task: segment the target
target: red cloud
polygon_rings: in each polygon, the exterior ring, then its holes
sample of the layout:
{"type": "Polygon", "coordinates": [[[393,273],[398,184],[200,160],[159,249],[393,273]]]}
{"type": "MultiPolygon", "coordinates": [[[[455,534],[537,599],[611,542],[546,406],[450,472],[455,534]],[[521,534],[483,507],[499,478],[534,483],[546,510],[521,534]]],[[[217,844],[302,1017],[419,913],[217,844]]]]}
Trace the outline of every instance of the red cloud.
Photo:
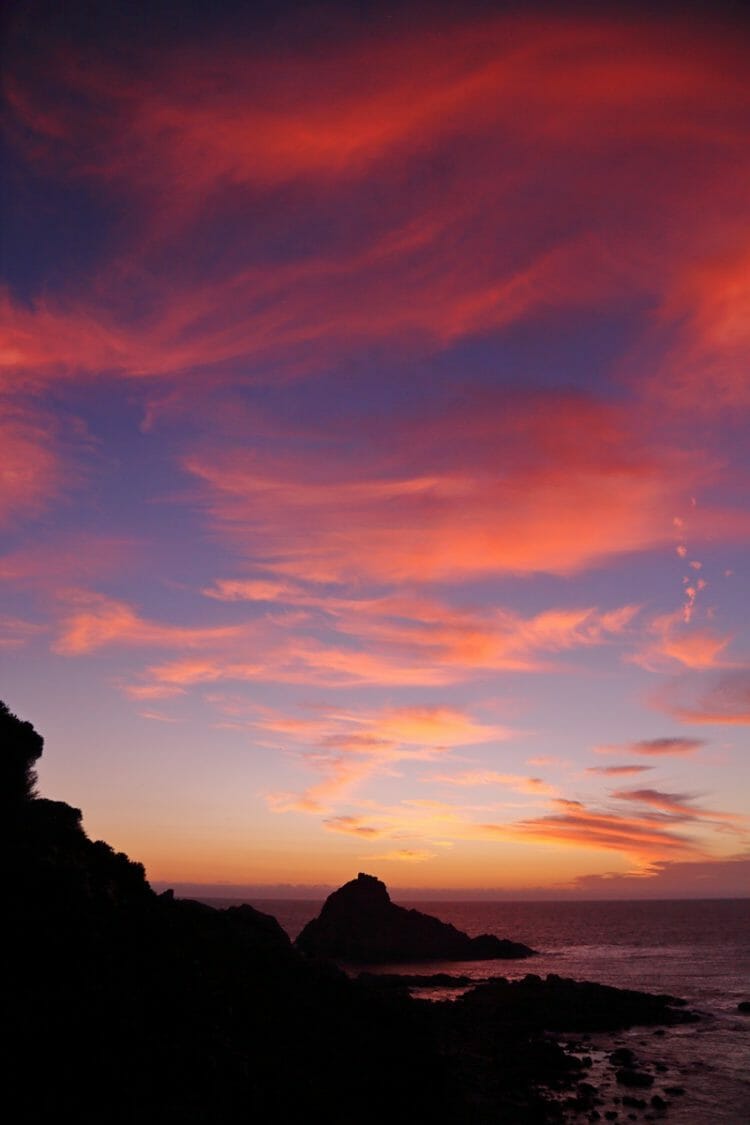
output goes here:
{"type": "Polygon", "coordinates": [[[261,51],[252,43],[223,40],[140,53],[137,67],[123,50],[108,58],[89,51],[85,63],[45,48],[26,59],[19,48],[7,84],[16,148],[30,159],[128,207],[122,246],[87,285],[57,296],[48,290],[32,309],[8,302],[6,366],[39,380],[44,370],[157,374],[244,359],[246,368],[300,371],[347,353],[356,340],[429,341],[429,347],[512,323],[528,313],[635,296],[659,303],[671,325],[692,317],[692,334],[723,354],[742,345],[743,261],[695,266],[715,254],[697,216],[722,214],[723,228],[747,229],[747,195],[736,187],[748,170],[746,56],[740,45],[686,23],[678,34],[672,21],[546,16],[543,20],[506,16],[435,25],[431,34],[377,34],[329,52],[261,51]],[[318,226],[326,235],[291,260],[273,251],[293,212],[305,213],[307,237],[318,226]],[[216,264],[217,236],[234,231],[232,251],[216,264]],[[134,315],[133,289],[145,296],[146,315],[134,315]],[[43,76],[35,70],[37,56],[46,59],[43,76]]]}
{"type": "MultiPolygon", "coordinates": [[[[359,449],[354,463],[348,444],[328,449],[325,460],[313,456],[288,462],[263,458],[239,448],[189,456],[185,465],[202,483],[218,524],[229,538],[278,580],[337,582],[366,578],[392,582],[456,579],[494,573],[573,572],[616,554],[665,546],[673,541],[672,515],[708,470],[694,455],[645,448],[632,431],[636,421],[624,412],[581,396],[551,396],[526,399],[491,397],[433,418],[399,422],[396,434],[381,438],[383,449],[359,449]]],[[[750,530],[750,520],[738,515],[735,530],[750,530]]]]}

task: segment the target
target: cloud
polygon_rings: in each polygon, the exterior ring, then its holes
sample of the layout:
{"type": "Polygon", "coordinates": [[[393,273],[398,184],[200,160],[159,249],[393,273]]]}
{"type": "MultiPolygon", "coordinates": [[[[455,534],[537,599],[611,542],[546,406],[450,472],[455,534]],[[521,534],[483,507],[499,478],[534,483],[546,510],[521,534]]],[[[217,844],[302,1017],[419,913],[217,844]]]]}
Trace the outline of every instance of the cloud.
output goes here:
{"type": "Polygon", "coordinates": [[[622,765],[603,767],[601,766],[587,767],[585,772],[602,775],[611,776],[622,776],[634,774],[647,771],[655,767],[638,764],[627,764],[622,765]]]}
{"type": "Polygon", "coordinates": [[[381,830],[364,823],[361,817],[342,815],[323,819],[323,825],[329,831],[371,838],[377,838],[383,834],[381,830]]]}
{"type": "Polygon", "coordinates": [[[46,626],[20,618],[7,616],[0,616],[0,649],[6,648],[20,648],[36,637],[46,632],[46,626]]]}
{"type": "Polygon", "coordinates": [[[243,635],[243,626],[192,628],[179,625],[154,623],[143,618],[127,603],[89,592],[82,591],[68,596],[68,600],[77,607],[64,616],[59,637],[55,644],[56,651],[68,655],[83,655],[110,645],[142,647],[203,647],[243,635]]]}
{"type": "MultiPolygon", "coordinates": [[[[331,809],[334,803],[347,797],[366,780],[378,775],[393,773],[399,762],[422,761],[445,756],[457,747],[489,743],[507,737],[507,731],[501,727],[479,723],[462,710],[444,707],[409,706],[369,711],[328,707],[325,712],[299,716],[258,709],[250,715],[249,724],[260,732],[270,734],[274,746],[281,739],[302,744],[302,763],[321,776],[321,780],[309,786],[301,793],[274,793],[268,797],[274,811],[299,811],[317,814],[331,809]]],[[[342,824],[350,826],[350,817],[328,817],[338,831],[346,831],[342,824]]]]}
{"type": "Polygon", "coordinates": [[[475,769],[452,774],[442,774],[432,775],[430,780],[438,783],[452,786],[469,788],[478,787],[482,788],[495,785],[506,786],[518,792],[534,795],[550,795],[556,792],[554,788],[540,778],[519,776],[515,774],[500,773],[492,770],[475,769]]]}
{"type": "Polygon", "coordinates": [[[427,849],[417,848],[412,849],[406,848],[389,850],[387,852],[365,857],[372,861],[404,863],[422,863],[435,858],[439,853],[434,852],[427,849]]]}
{"type": "Polygon", "coordinates": [[[57,447],[58,422],[46,414],[6,398],[0,398],[0,447],[2,451],[2,464],[0,468],[0,526],[19,521],[27,521],[36,516],[73,482],[73,475],[70,465],[63,459],[57,447]]]}
{"type": "MultiPolygon", "coordinates": [[[[634,662],[651,671],[661,671],[673,669],[675,664],[694,670],[721,667],[732,667],[732,662],[726,657],[726,651],[733,638],[731,634],[723,634],[709,628],[695,626],[691,624],[692,613],[686,617],[684,611],[677,614],[660,615],[651,622],[648,629],[649,637],[645,646],[629,658],[634,662]]],[[[697,587],[691,586],[693,602],[697,587]]]]}
{"type": "Polygon", "coordinates": [[[681,722],[710,725],[750,725],[750,671],[741,668],[736,671],[725,673],[702,690],[697,702],[684,703],[686,687],[683,683],[673,684],[653,700],[681,722]]]}
{"type": "Polygon", "coordinates": [[[640,815],[626,816],[616,813],[587,808],[582,802],[559,799],[553,803],[554,812],[507,825],[484,824],[482,828],[488,836],[593,850],[612,850],[632,857],[642,864],[674,854],[687,857],[702,855],[702,849],[688,836],[679,830],[681,821],[660,823],[647,816],[640,815]]]}
{"type": "Polygon", "coordinates": [[[541,657],[565,651],[607,643],[626,633],[637,613],[637,606],[624,606],[604,612],[594,608],[550,608],[526,619],[508,609],[497,607],[482,611],[456,608],[424,595],[391,594],[378,597],[347,597],[337,591],[320,592],[320,588],[250,579],[245,580],[220,580],[203,592],[217,600],[278,603],[319,612],[326,625],[336,633],[355,638],[372,654],[374,650],[402,665],[409,659],[424,667],[432,666],[436,674],[463,676],[468,670],[503,669],[532,671],[544,666],[541,657]]]}
{"type": "MultiPolygon", "coordinates": [[[[328,441],[325,458],[313,452],[286,458],[240,448],[203,449],[185,458],[185,467],[201,485],[202,498],[227,541],[276,583],[342,583],[371,580],[386,584],[470,579],[495,574],[574,573],[620,554],[671,545],[672,514],[713,470],[692,453],[646,447],[636,434],[643,421],[588,396],[547,392],[536,396],[482,395],[475,402],[434,408],[431,417],[405,417],[353,454],[350,440],[328,441]]],[[[750,522],[739,513],[725,527],[725,534],[750,532],[750,522]]],[[[547,624],[554,635],[556,621],[552,616],[547,624]]],[[[700,518],[711,520],[708,507],[700,518]]]]}
{"type": "Polygon", "coordinates": [[[83,583],[105,578],[134,567],[141,552],[139,543],[126,537],[102,534],[62,532],[53,536],[36,536],[35,541],[0,555],[0,581],[19,587],[31,587],[58,595],[83,583]]]}
{"type": "Polygon", "coordinates": [[[613,898],[747,898],[750,882],[750,853],[735,856],[681,861],[673,860],[657,860],[637,873],[593,875],[585,875],[575,878],[574,889],[580,894],[613,898]]]}
{"type": "Polygon", "coordinates": [[[654,382],[657,397],[667,398],[673,408],[714,412],[745,411],[750,405],[750,382],[747,377],[747,355],[750,348],[750,245],[745,236],[739,236],[730,252],[718,253],[709,260],[699,260],[686,267],[665,299],[662,316],[688,318],[683,335],[665,361],[662,377],[654,382]]]}
{"type": "Polygon", "coordinates": [[[737,821],[742,819],[731,814],[703,809],[693,803],[695,798],[689,794],[669,793],[649,788],[630,790],[621,790],[615,791],[611,794],[613,799],[643,804],[654,807],[662,813],[666,813],[676,819],[686,820],[737,821]]]}
{"type": "MultiPolygon", "coordinates": [[[[609,643],[627,631],[636,612],[634,606],[605,611],[594,609],[550,609],[525,619],[500,607],[486,613],[455,609],[436,600],[399,595],[357,598],[262,583],[263,599],[247,598],[246,583],[238,583],[248,604],[247,616],[230,624],[192,626],[147,618],[128,602],[86,590],[63,590],[58,596],[60,610],[55,652],[76,657],[108,648],[157,649],[167,652],[167,660],[144,667],[139,679],[124,688],[129,694],[164,693],[208,683],[269,681],[338,687],[357,684],[438,686],[459,682],[491,670],[510,669],[532,672],[549,666],[543,657],[609,643]],[[275,595],[288,600],[280,609],[275,595]]],[[[240,601],[232,583],[228,600],[220,583],[208,590],[221,601],[240,601]]],[[[11,560],[9,574],[18,572],[11,560]]]]}
{"type": "Polygon", "coordinates": [[[544,14],[544,19],[507,14],[434,23],[429,38],[403,26],[312,53],[294,48],[294,36],[269,54],[254,40],[218,31],[212,42],[141,45],[135,60],[128,50],[88,50],[86,62],[48,42],[46,27],[35,28],[35,50],[19,40],[6,81],[13,148],[31,167],[79,186],[128,217],[105,243],[109,252],[93,277],[41,288],[31,304],[6,300],[7,370],[34,380],[71,373],[176,376],[241,359],[249,376],[314,369],[364,342],[387,340],[432,348],[554,308],[607,304],[626,295],[656,301],[670,326],[692,318],[688,353],[742,346],[744,252],[718,257],[696,215],[721,215],[728,230],[746,225],[747,199],[737,186],[749,166],[744,135],[746,56],[739,46],[687,20],[677,39],[672,21],[544,14]],[[264,223],[247,223],[248,213],[263,214],[264,223]],[[227,247],[217,264],[216,243],[227,247]],[[43,82],[36,59],[45,58],[43,82]]]}
{"type": "Polygon", "coordinates": [[[690,756],[706,745],[705,740],[678,736],[640,740],[632,743],[605,745],[595,747],[595,752],[603,754],[618,753],[624,753],[649,756],[690,756]]]}

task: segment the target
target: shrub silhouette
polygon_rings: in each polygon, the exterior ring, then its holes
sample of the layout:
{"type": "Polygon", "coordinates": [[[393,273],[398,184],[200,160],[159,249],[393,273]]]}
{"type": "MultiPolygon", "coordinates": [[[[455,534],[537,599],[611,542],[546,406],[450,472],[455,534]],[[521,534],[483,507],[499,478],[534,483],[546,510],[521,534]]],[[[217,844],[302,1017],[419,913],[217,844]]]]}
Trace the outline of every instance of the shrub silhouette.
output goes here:
{"type": "Polygon", "coordinates": [[[44,742],[30,722],[20,720],[16,715],[12,713],[4,702],[0,701],[0,799],[5,806],[17,804],[34,797],[37,777],[33,767],[42,753],[44,742]]]}

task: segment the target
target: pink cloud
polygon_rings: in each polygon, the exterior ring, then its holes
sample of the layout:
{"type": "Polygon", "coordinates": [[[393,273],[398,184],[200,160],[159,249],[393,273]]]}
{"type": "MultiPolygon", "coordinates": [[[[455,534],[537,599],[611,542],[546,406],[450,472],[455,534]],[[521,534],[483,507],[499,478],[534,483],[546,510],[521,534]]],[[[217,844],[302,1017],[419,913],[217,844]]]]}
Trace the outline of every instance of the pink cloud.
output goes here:
{"type": "Polygon", "coordinates": [[[619,753],[625,753],[650,756],[690,756],[706,745],[705,740],[687,737],[675,736],[641,740],[629,743],[606,745],[595,747],[595,751],[602,754],[619,753]]]}
{"type": "Polygon", "coordinates": [[[2,450],[2,467],[0,471],[0,525],[7,524],[12,520],[22,521],[38,515],[71,482],[72,474],[69,466],[65,464],[56,447],[56,423],[41,412],[25,407],[6,398],[0,398],[0,446],[2,450]]]}
{"type": "Polygon", "coordinates": [[[19,586],[27,586],[57,594],[83,583],[108,577],[134,565],[140,554],[140,549],[137,543],[124,537],[82,533],[78,534],[62,533],[56,536],[39,539],[32,545],[18,547],[0,556],[0,581],[19,586]]]}
{"type": "Polygon", "coordinates": [[[679,683],[672,685],[654,700],[657,704],[683,722],[710,725],[750,725],[750,672],[744,668],[733,672],[725,673],[700,691],[697,701],[685,702],[686,685],[679,683]]]}
{"type": "Polygon", "coordinates": [[[643,804],[656,808],[659,812],[669,814],[678,819],[689,820],[710,820],[737,821],[742,819],[731,814],[704,809],[694,804],[694,798],[689,795],[669,793],[650,788],[629,790],[619,790],[612,793],[613,799],[643,804]]]}
{"type": "Polygon", "coordinates": [[[20,618],[7,616],[0,616],[0,649],[6,648],[20,648],[36,637],[46,632],[46,626],[20,618]]]}
{"type": "Polygon", "coordinates": [[[109,645],[144,647],[200,647],[238,637],[243,633],[242,626],[195,628],[151,622],[143,618],[128,604],[97,594],[82,592],[67,599],[78,607],[65,615],[55,648],[59,653],[78,655],[92,652],[109,645]]]}

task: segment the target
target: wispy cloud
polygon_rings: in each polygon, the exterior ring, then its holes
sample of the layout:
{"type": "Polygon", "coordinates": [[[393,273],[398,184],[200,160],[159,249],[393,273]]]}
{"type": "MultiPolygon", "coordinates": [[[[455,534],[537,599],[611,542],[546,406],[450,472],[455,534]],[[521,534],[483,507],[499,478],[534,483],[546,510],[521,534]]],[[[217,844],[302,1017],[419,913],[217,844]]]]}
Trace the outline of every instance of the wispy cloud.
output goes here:
{"type": "Polygon", "coordinates": [[[703,681],[699,684],[678,682],[669,686],[654,697],[654,702],[676,718],[683,722],[707,725],[750,725],[750,671],[743,668],[733,672],[727,672],[707,684],[703,681]]]}
{"type": "Polygon", "coordinates": [[[624,753],[642,756],[687,756],[692,755],[706,745],[705,740],[688,737],[676,736],[648,739],[622,744],[602,745],[595,748],[595,752],[602,754],[624,753]]]}
{"type": "MultiPolygon", "coordinates": [[[[288,716],[265,712],[257,714],[249,720],[253,726],[269,733],[276,740],[285,739],[302,745],[304,765],[322,778],[299,794],[275,793],[270,796],[271,807],[278,811],[324,812],[372,776],[393,773],[399,762],[429,760],[449,754],[453,748],[497,742],[509,734],[504,728],[478,722],[468,714],[455,708],[409,706],[372,712],[334,708],[307,716],[288,716]]],[[[348,816],[328,818],[327,825],[340,832],[361,828],[360,820],[348,816]]]]}
{"type": "Polygon", "coordinates": [[[467,788],[484,788],[490,786],[497,786],[506,787],[517,792],[524,793],[536,796],[554,794],[557,790],[542,779],[537,777],[526,777],[519,775],[483,769],[475,769],[449,774],[439,774],[431,775],[430,780],[444,785],[467,788]]]}
{"type": "Polygon", "coordinates": [[[586,772],[596,774],[608,776],[624,776],[644,772],[653,769],[653,766],[638,764],[627,764],[623,765],[603,766],[594,766],[586,768],[586,772]]]}

